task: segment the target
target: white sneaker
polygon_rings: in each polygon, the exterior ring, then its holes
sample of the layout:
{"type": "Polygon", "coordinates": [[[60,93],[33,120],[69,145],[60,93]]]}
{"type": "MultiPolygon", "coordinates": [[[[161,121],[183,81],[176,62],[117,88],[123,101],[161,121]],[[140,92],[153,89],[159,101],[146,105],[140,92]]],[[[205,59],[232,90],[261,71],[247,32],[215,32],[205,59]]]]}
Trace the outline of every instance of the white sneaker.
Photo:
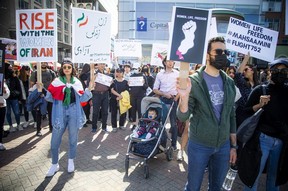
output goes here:
{"type": "Polygon", "coordinates": [[[37,126],[37,123],[35,121],[34,123],[34,127],[36,130],[37,126]]]}
{"type": "Polygon", "coordinates": [[[25,122],[22,124],[23,128],[27,128],[29,124],[29,122],[25,122]]]}
{"type": "Polygon", "coordinates": [[[68,173],[73,173],[75,169],[74,163],[74,159],[68,159],[68,173]]]}
{"type": "Polygon", "coordinates": [[[121,126],[119,127],[121,130],[125,130],[127,128],[125,126],[121,126]]]}
{"type": "Polygon", "coordinates": [[[183,159],[183,150],[180,149],[178,152],[177,157],[177,161],[182,161],[183,159]]]}
{"type": "Polygon", "coordinates": [[[56,164],[52,164],[52,165],[49,169],[46,175],[46,177],[50,177],[54,176],[54,175],[58,170],[59,172],[59,164],[58,163],[56,164]]]}
{"type": "Polygon", "coordinates": [[[17,125],[17,129],[20,131],[24,130],[22,129],[24,128],[20,125],[17,125]]]}
{"type": "Polygon", "coordinates": [[[11,125],[9,131],[11,132],[15,132],[17,130],[14,126],[13,128],[13,124],[12,127],[11,125]]]}

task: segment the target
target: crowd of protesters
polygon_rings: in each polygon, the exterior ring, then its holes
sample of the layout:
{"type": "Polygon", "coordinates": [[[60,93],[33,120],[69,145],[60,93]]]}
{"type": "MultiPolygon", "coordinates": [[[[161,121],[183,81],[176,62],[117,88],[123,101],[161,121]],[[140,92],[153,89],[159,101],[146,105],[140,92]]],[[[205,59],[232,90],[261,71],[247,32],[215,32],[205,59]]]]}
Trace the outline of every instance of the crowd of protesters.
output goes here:
{"type": "MultiPolygon", "coordinates": [[[[203,66],[196,64],[190,72],[191,76],[186,90],[181,90],[176,86],[179,73],[174,67],[175,63],[165,58],[163,62],[163,67],[151,67],[148,63],[136,69],[129,60],[119,67],[110,69],[104,64],[94,64],[95,73],[91,75],[91,64],[84,64],[79,74],[71,62],[63,62],[59,71],[54,71],[45,63],[41,63],[42,83],[37,82],[37,70],[31,66],[14,67],[11,63],[5,62],[5,79],[3,94],[0,98],[0,151],[6,150],[2,138],[16,131],[21,131],[31,125],[36,129],[36,136],[41,137],[41,122],[44,118],[49,120],[49,129],[52,134],[51,146],[52,160],[52,165],[47,174],[48,177],[53,176],[58,170],[58,150],[66,127],[75,134],[69,134],[70,147],[68,166],[68,171],[73,173],[79,127],[91,125],[91,133],[96,133],[100,127],[98,121],[101,121],[101,128],[104,133],[108,133],[107,124],[109,112],[111,113],[112,132],[116,133],[119,129],[124,130],[126,120],[130,122],[132,132],[141,116],[141,100],[146,96],[159,96],[163,103],[174,105],[170,117],[170,130],[173,150],[177,151],[177,116],[184,122],[182,138],[177,157],[177,161],[182,161],[185,148],[188,142],[188,180],[185,190],[199,190],[205,170],[212,174],[209,178],[210,190],[217,190],[221,187],[230,162],[235,163],[241,157],[246,157],[244,152],[242,156],[241,150],[248,146],[255,145],[254,151],[258,149],[263,152],[257,163],[252,163],[259,167],[255,175],[249,183],[245,183],[245,190],[257,190],[258,179],[267,164],[267,190],[279,190],[279,185],[286,183],[288,178],[287,153],[288,127],[287,115],[288,111],[288,81],[288,59],[279,59],[274,61],[264,70],[260,70],[251,61],[249,52],[238,66],[228,66],[226,62],[225,42],[220,39],[213,40],[208,47],[207,64],[203,66]],[[245,119],[254,113],[260,108],[265,108],[264,113],[261,117],[259,126],[253,136],[253,144],[244,144],[236,140],[236,130],[245,119]],[[79,107],[74,111],[81,113],[81,122],[73,129],[74,122],[69,117],[74,103],[82,105],[83,112],[80,112],[79,107]],[[129,92],[131,108],[126,113],[119,113],[119,102],[124,96],[125,91],[129,92]],[[90,77],[101,74],[114,78],[109,87],[98,82],[92,85],[90,77]],[[54,117],[56,107],[66,112],[61,114],[64,125],[64,130],[54,117]],[[129,79],[134,77],[143,77],[143,84],[139,86],[129,86],[129,79]],[[65,87],[63,95],[60,100],[57,86],[63,83],[65,87]],[[267,96],[261,93],[262,84],[267,88],[267,96]],[[10,129],[3,129],[5,116],[10,129]],[[222,136],[221,141],[214,139],[215,134],[222,136]],[[15,117],[16,125],[12,122],[11,109],[15,117]],[[54,130],[58,128],[62,129],[61,133],[54,130]],[[29,112],[31,112],[33,119],[29,119],[29,112]],[[23,112],[24,120],[19,120],[23,112]],[[78,87],[78,78],[82,88],[78,87]],[[215,82],[220,89],[215,89],[215,82]],[[218,159],[215,153],[221,154],[218,159]],[[71,69],[68,75],[65,71],[71,69]],[[61,101],[61,108],[57,100],[61,101]],[[41,88],[41,92],[35,90],[41,88]],[[216,96],[214,101],[212,95],[216,96]],[[211,127],[209,131],[206,126],[211,127]]],[[[251,173],[250,167],[244,172],[251,173]]]]}

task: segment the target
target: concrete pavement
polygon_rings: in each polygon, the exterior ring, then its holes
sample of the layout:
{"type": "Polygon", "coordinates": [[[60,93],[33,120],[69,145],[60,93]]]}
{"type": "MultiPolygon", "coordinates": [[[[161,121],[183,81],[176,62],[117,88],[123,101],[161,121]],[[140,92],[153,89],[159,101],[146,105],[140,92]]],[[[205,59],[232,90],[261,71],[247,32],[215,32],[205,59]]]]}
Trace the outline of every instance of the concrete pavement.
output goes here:
{"type": "MultiPolygon", "coordinates": [[[[91,125],[80,130],[77,154],[75,161],[75,173],[71,174],[67,173],[67,151],[68,147],[67,130],[64,135],[60,151],[60,171],[55,174],[53,178],[45,178],[45,175],[51,163],[50,152],[50,142],[51,136],[46,120],[43,125],[44,129],[42,130],[43,136],[39,138],[35,136],[36,131],[31,125],[26,129],[12,133],[3,141],[7,149],[6,151],[0,152],[0,190],[79,190],[83,191],[88,190],[117,190],[121,191],[126,190],[148,190],[183,190],[186,181],[187,173],[187,156],[185,154],[183,163],[176,162],[176,151],[172,161],[168,162],[165,154],[156,155],[156,158],[149,161],[150,177],[144,180],[144,174],[143,163],[136,160],[130,160],[130,166],[128,175],[125,175],[125,169],[124,162],[129,139],[128,137],[131,132],[128,127],[126,130],[119,130],[115,133],[111,132],[107,133],[102,132],[101,130],[94,134],[91,133],[91,125]]],[[[239,191],[243,189],[243,185],[237,177],[232,190],[239,191]]],[[[206,172],[201,190],[207,190],[207,174],[206,172]]],[[[259,190],[264,190],[264,182],[265,176],[263,176],[259,190]]],[[[109,124],[108,131],[113,130],[109,124]]]]}

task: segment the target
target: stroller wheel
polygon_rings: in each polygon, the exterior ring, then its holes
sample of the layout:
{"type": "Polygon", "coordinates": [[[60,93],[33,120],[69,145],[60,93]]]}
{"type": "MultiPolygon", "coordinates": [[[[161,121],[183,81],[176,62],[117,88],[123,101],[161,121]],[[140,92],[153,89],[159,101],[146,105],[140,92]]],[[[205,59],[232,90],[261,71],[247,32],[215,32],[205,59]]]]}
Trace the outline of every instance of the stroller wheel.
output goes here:
{"type": "Polygon", "coordinates": [[[173,159],[173,147],[169,147],[166,153],[166,158],[169,162],[170,161],[173,159]]]}
{"type": "Polygon", "coordinates": [[[130,156],[126,155],[125,162],[125,173],[128,174],[129,164],[129,157],[130,156]]]}
{"type": "Polygon", "coordinates": [[[144,167],[144,177],[146,180],[149,176],[149,168],[147,164],[145,164],[144,167]]]}

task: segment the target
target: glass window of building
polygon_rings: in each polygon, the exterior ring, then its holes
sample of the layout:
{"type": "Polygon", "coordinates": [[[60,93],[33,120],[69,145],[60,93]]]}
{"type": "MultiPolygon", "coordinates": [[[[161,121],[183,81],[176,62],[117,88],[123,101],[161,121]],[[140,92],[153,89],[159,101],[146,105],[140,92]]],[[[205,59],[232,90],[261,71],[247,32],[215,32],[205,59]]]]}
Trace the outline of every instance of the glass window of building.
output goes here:
{"type": "Polygon", "coordinates": [[[58,18],[57,21],[57,27],[61,29],[61,26],[62,22],[61,24],[61,19],[58,18]]]}
{"type": "Polygon", "coordinates": [[[57,33],[58,39],[58,41],[62,41],[62,33],[60,32],[57,33]]]}
{"type": "Polygon", "coordinates": [[[46,0],[46,7],[48,8],[52,8],[52,0],[46,0]]]}
{"type": "Polygon", "coordinates": [[[277,31],[279,31],[280,23],[280,19],[276,18],[266,18],[265,21],[265,26],[270,29],[277,31]]]}
{"type": "Polygon", "coordinates": [[[69,24],[65,22],[64,25],[64,30],[67,31],[69,30],[68,25],[69,24]]]}
{"type": "Polygon", "coordinates": [[[29,3],[24,0],[19,0],[19,9],[29,9],[29,3]]]}
{"type": "Polygon", "coordinates": [[[35,0],[36,3],[40,5],[42,4],[42,0],[35,0]]]}
{"type": "Polygon", "coordinates": [[[64,18],[67,19],[69,18],[69,12],[66,10],[64,10],[64,18]]]}
{"type": "Polygon", "coordinates": [[[69,43],[69,36],[68,35],[64,35],[64,41],[65,43],[69,43]]]}
{"type": "Polygon", "coordinates": [[[57,5],[56,7],[57,11],[57,15],[61,17],[61,6],[57,5]]]}
{"type": "Polygon", "coordinates": [[[248,5],[235,5],[235,10],[243,14],[244,14],[245,20],[246,21],[254,24],[258,24],[260,20],[260,16],[259,11],[260,13],[260,8],[259,6],[251,5],[252,6],[248,5]]]}

